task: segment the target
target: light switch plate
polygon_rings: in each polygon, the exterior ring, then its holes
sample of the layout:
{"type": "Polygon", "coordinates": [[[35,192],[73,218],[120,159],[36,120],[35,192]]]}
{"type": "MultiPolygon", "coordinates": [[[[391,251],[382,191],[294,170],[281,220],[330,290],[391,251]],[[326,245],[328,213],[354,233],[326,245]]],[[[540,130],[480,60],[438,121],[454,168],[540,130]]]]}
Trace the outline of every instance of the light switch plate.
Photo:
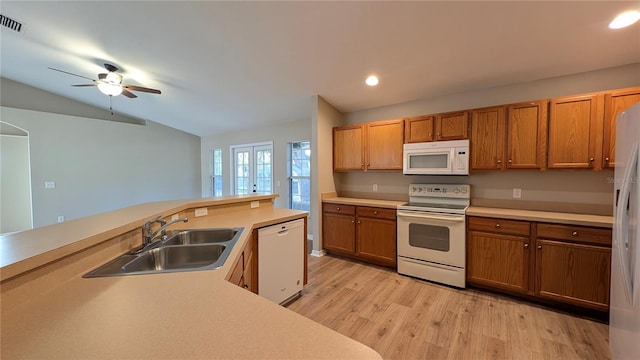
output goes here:
{"type": "Polygon", "coordinates": [[[63,216],[58,216],[57,218],[57,222],[60,223],[61,223],[65,221],[65,217],[63,216]]]}
{"type": "Polygon", "coordinates": [[[195,209],[195,217],[197,217],[206,216],[208,213],[208,209],[206,208],[199,208],[195,209]]]}
{"type": "Polygon", "coordinates": [[[175,221],[179,219],[179,215],[177,214],[173,214],[171,217],[171,221],[175,221]]]}

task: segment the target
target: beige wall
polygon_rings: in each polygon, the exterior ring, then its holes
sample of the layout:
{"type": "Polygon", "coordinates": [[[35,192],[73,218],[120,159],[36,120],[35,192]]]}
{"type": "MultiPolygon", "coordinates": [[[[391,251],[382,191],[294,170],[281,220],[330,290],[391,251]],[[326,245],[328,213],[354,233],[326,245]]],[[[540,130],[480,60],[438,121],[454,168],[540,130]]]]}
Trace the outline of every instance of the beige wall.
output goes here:
{"type": "Polygon", "coordinates": [[[230,146],[273,141],[273,191],[281,196],[275,200],[274,206],[284,208],[288,207],[287,150],[287,144],[294,141],[311,141],[311,124],[309,120],[302,120],[298,121],[278,124],[261,128],[248,129],[235,132],[202,137],[201,142],[201,156],[202,160],[200,169],[201,175],[201,193],[203,197],[211,197],[211,183],[212,149],[222,149],[223,169],[223,195],[229,195],[231,191],[231,161],[230,146]],[[279,181],[280,187],[276,186],[279,181]]]}
{"type": "MultiPolygon", "coordinates": [[[[522,198],[514,201],[516,205],[528,206],[532,202],[557,202],[574,204],[573,208],[587,212],[611,212],[613,186],[607,179],[613,175],[613,171],[519,171],[501,171],[473,172],[469,177],[406,176],[399,173],[344,173],[336,176],[338,192],[358,193],[362,196],[375,197],[384,194],[407,195],[409,183],[468,183],[472,185],[472,196],[477,199],[495,199],[498,203],[512,199],[512,188],[522,188],[522,198]],[[373,183],[378,184],[378,194],[372,191],[373,183]]],[[[526,83],[443,96],[344,114],[345,123],[352,124],[401,117],[465,109],[539,99],[634,86],[640,86],[640,63],[624,66],[542,80],[526,83]]]]}
{"type": "Polygon", "coordinates": [[[29,157],[29,140],[28,136],[5,135],[0,134],[0,233],[6,233],[32,229],[31,196],[30,180],[29,157]]]}
{"type": "Polygon", "coordinates": [[[0,115],[3,120],[29,132],[34,227],[57,223],[57,216],[64,216],[66,221],[73,219],[146,202],[175,199],[195,198],[200,196],[200,137],[149,121],[144,125],[98,120],[90,118],[0,106],[0,115]],[[44,181],[56,181],[56,189],[45,189],[44,181]]]}
{"type": "Polygon", "coordinates": [[[314,96],[313,101],[312,122],[312,131],[314,141],[312,143],[312,175],[312,196],[311,205],[313,210],[311,223],[313,238],[313,248],[314,254],[319,254],[322,248],[322,244],[321,231],[322,227],[321,216],[321,194],[336,191],[336,185],[333,173],[333,135],[332,128],[343,124],[343,119],[342,114],[320,96],[314,96]]]}

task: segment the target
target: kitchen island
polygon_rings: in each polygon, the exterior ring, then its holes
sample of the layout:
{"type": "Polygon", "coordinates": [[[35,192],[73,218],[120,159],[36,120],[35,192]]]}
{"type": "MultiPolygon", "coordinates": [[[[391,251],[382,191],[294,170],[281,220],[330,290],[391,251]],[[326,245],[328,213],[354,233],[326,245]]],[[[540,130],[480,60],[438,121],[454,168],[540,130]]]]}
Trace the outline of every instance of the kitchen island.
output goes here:
{"type": "Polygon", "coordinates": [[[278,195],[255,195],[150,203],[2,237],[0,243],[2,248],[1,358],[6,359],[22,358],[97,359],[155,358],[311,359],[316,358],[381,359],[374,350],[228,282],[227,277],[254,229],[282,222],[306,217],[306,212],[272,207],[272,200],[278,195]],[[131,248],[138,246],[142,240],[140,228],[145,221],[160,216],[169,218],[173,215],[189,217],[189,223],[174,224],[176,228],[245,227],[244,231],[224,265],[216,270],[82,279],[83,274],[131,248]],[[208,216],[195,217],[193,210],[207,208],[208,216]]]}

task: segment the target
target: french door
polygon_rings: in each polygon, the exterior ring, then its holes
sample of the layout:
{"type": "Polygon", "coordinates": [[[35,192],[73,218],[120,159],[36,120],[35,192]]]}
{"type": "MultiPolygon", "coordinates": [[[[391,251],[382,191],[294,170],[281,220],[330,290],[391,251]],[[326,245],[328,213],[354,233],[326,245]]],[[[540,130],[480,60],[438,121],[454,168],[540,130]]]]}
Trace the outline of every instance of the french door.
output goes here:
{"type": "Polygon", "coordinates": [[[233,182],[232,180],[234,195],[247,194],[256,192],[261,193],[272,193],[272,169],[273,165],[272,161],[273,149],[272,143],[266,143],[262,144],[236,146],[232,147],[233,161],[233,182]]]}

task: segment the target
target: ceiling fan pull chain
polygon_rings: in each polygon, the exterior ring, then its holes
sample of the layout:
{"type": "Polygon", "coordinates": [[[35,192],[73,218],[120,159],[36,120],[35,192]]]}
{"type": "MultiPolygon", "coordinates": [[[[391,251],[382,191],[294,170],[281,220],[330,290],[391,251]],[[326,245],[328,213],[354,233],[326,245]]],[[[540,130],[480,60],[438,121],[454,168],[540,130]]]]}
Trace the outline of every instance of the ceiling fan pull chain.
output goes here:
{"type": "Polygon", "coordinates": [[[112,98],[113,98],[110,94],[109,96],[110,102],[110,107],[109,107],[112,117],[114,114],[112,108],[112,98]]]}

